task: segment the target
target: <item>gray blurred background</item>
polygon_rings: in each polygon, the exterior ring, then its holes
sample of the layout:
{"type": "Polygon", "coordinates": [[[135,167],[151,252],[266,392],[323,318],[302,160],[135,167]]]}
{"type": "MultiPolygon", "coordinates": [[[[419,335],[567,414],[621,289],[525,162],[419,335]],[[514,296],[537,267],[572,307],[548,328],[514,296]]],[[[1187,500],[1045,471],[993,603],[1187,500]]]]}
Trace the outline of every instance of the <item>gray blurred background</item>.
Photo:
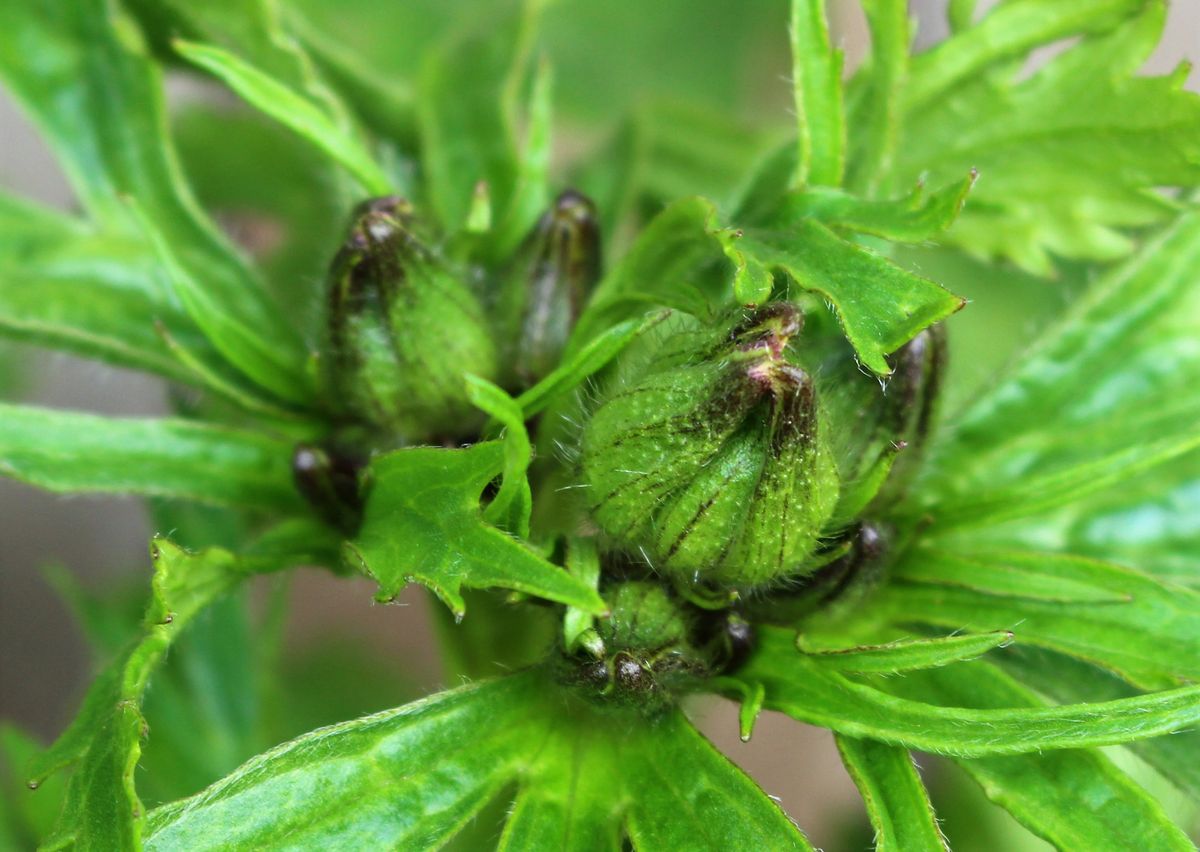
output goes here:
{"type": "MultiPolygon", "coordinates": [[[[138,500],[110,497],[58,497],[0,479],[0,716],[48,740],[70,719],[91,671],[87,648],[64,605],[43,577],[47,565],[65,566],[87,586],[98,589],[131,576],[148,577],[147,540],[153,531],[138,500]]],[[[731,705],[716,704],[700,711],[707,731],[727,753],[749,770],[809,832],[814,842],[833,850],[832,828],[862,809],[827,734],[767,714],[749,745],[737,741],[735,713],[731,705]]],[[[400,608],[372,605],[372,583],[334,578],[320,571],[303,570],[295,580],[287,639],[290,649],[314,648],[329,643],[373,643],[421,690],[439,686],[439,672],[425,596],[406,593],[400,608]]],[[[60,355],[13,347],[0,351],[0,357],[16,366],[17,381],[5,398],[107,414],[155,415],[167,412],[163,383],[155,379],[60,355]]],[[[49,153],[7,96],[0,90],[0,188],[65,209],[73,207],[72,194],[49,153]]],[[[1165,41],[1147,70],[1165,73],[1187,57],[1200,58],[1200,0],[1175,0],[1165,41]]],[[[851,61],[861,52],[866,27],[853,4],[835,1],[835,16],[851,61]]],[[[917,1],[911,7],[920,20],[919,43],[928,44],[944,36],[942,3],[917,1]]],[[[780,101],[786,101],[786,87],[781,84],[780,101]]]]}

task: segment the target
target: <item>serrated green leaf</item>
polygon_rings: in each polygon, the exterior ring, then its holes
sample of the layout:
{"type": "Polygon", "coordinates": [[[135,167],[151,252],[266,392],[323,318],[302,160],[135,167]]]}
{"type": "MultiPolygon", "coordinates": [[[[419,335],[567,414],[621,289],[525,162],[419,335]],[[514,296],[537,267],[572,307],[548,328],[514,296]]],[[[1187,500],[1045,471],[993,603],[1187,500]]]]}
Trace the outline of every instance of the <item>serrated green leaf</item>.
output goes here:
{"type": "Polygon", "coordinates": [[[1011,596],[964,587],[959,577],[961,562],[943,557],[934,548],[918,548],[906,555],[896,570],[896,580],[881,591],[877,604],[899,621],[923,622],[953,629],[985,630],[1003,628],[1018,630],[1020,641],[1073,655],[1111,669],[1144,688],[1161,688],[1200,679],[1200,594],[1184,588],[1166,586],[1147,575],[1091,559],[1031,552],[990,552],[973,547],[967,552],[971,564],[981,576],[1015,569],[1050,583],[1060,580],[1074,587],[1092,588],[1097,595],[1110,594],[1111,600],[1039,600],[1022,595],[1018,588],[1011,596]],[[948,582],[941,582],[940,566],[949,565],[948,582]]]}
{"type": "Polygon", "coordinates": [[[954,224],[977,177],[973,173],[966,178],[927,195],[920,184],[907,198],[885,201],[865,200],[835,189],[813,188],[786,196],[780,209],[772,218],[772,227],[787,228],[806,218],[813,218],[831,227],[880,237],[896,242],[923,242],[939,235],[954,224]]]}
{"type": "Polygon", "coordinates": [[[514,195],[519,169],[515,132],[517,91],[525,74],[544,0],[522,0],[518,9],[506,9],[493,14],[484,13],[485,22],[476,22],[473,31],[454,39],[428,54],[418,79],[417,115],[428,199],[445,228],[452,232],[463,228],[479,183],[485,184],[494,209],[507,211],[514,195]]]}
{"type": "Polygon", "coordinates": [[[886,644],[829,649],[812,646],[801,633],[797,641],[798,649],[816,662],[834,671],[858,673],[895,673],[936,667],[977,658],[993,649],[1007,646],[1014,639],[1011,631],[994,631],[976,635],[957,635],[928,639],[902,640],[886,644]]]}
{"type": "Polygon", "coordinates": [[[291,442],[240,429],[180,420],[113,418],[0,403],[0,473],[52,491],[128,493],[181,498],[222,505],[240,505],[260,509],[298,510],[302,504],[291,479],[291,442]]]}
{"type": "Polygon", "coordinates": [[[918,852],[922,850],[938,850],[944,852],[948,847],[940,832],[928,795],[911,757],[906,750],[870,740],[835,735],[835,741],[844,765],[863,799],[874,831],[876,852],[918,852]]]}
{"type": "Polygon", "coordinates": [[[798,720],[843,734],[940,754],[969,757],[1117,744],[1186,729],[1200,719],[1200,687],[1180,688],[1128,699],[1070,706],[986,710],[937,706],[919,701],[895,698],[873,687],[852,681],[797,652],[789,631],[762,626],[758,633],[758,649],[735,678],[749,682],[760,681],[766,689],[765,707],[787,713],[798,720]]]}
{"type": "Polygon", "coordinates": [[[238,364],[237,353],[223,350],[224,340],[214,340],[215,347],[259,384],[286,399],[304,395],[304,347],[294,330],[278,320],[280,314],[243,258],[203,214],[181,178],[166,129],[160,74],[138,42],[138,34],[108,0],[47,0],[39,5],[5,3],[0,10],[0,75],[48,137],[86,210],[105,230],[139,237],[141,232],[126,200],[132,197],[170,243],[186,269],[204,283],[206,294],[256,331],[264,341],[269,368],[261,371],[259,363],[238,364]]]}
{"type": "Polygon", "coordinates": [[[870,53],[855,77],[848,92],[846,124],[850,128],[847,185],[859,191],[874,195],[878,188],[887,186],[900,129],[903,109],[903,91],[907,79],[912,33],[907,0],[866,0],[862,3],[870,33],[870,53]]]}
{"type": "Polygon", "coordinates": [[[740,249],[763,264],[787,273],[799,288],[819,292],[833,303],[846,335],[862,362],[880,376],[892,372],[884,357],[904,345],[923,329],[960,309],[964,302],[938,285],[904,270],[877,254],[840,238],[825,226],[809,218],[786,230],[747,230],[740,243],[740,249]]]}
{"type": "Polygon", "coordinates": [[[145,817],[134,786],[134,775],[146,730],[140,707],[149,678],[181,631],[204,608],[233,587],[246,573],[231,553],[215,548],[191,555],[164,539],[156,539],[151,549],[155,564],[154,593],[146,612],[143,635],[95,679],[76,718],[55,743],[38,757],[28,770],[35,783],[64,766],[77,765],[68,782],[65,806],[47,847],[104,850],[138,848],[145,817]]]}
{"type": "Polygon", "coordinates": [[[313,144],[352,173],[366,192],[376,196],[386,195],[391,191],[392,183],[362,143],[337,124],[336,120],[309,100],[237,56],[214,46],[177,40],[173,43],[176,50],[188,60],[218,77],[250,104],[283,124],[313,144]]]}
{"type": "MultiPolygon", "coordinates": [[[[1032,754],[955,760],[978,782],[990,799],[1010,812],[1022,824],[1060,849],[1144,849],[1187,850],[1195,848],[1183,832],[1169,820],[1158,803],[1097,750],[1063,750],[1032,754]]],[[[992,666],[976,663],[918,673],[908,678],[890,679],[880,687],[896,693],[954,707],[999,708],[1039,705],[1037,698],[992,666]]]]}
{"type": "Polygon", "coordinates": [[[1106,262],[1129,254],[1135,243],[1121,230],[1164,221],[1176,207],[1157,189],[1200,184],[1200,96],[1183,90],[1185,73],[1155,78],[1136,75],[1159,41],[1166,4],[1139,0],[1102,0],[1087,4],[1067,2],[1018,2],[1002,4],[981,22],[914,61],[903,143],[898,147],[897,175],[909,181],[927,172],[934,181],[948,180],[970,167],[978,167],[982,179],[967,211],[946,239],[979,256],[1007,258],[1040,275],[1054,271],[1053,255],[1106,262]],[[997,58],[1020,57],[1030,47],[1075,34],[1088,36],[1025,79],[1018,62],[984,73],[997,58]]]}
{"type": "Polygon", "coordinates": [[[837,186],[841,184],[845,165],[846,134],[841,80],[843,61],[842,51],[833,49],[831,45],[824,0],[792,0],[790,33],[792,60],[793,92],[798,128],[798,164],[795,182],[799,185],[837,186]]]}
{"type": "Polygon", "coordinates": [[[626,833],[637,850],[680,848],[810,849],[800,834],[752,782],[706,742],[677,710],[653,720],[637,714],[600,714],[567,695],[542,672],[534,670],[437,695],[409,706],[313,732],[250,761],[237,772],[195,797],[153,811],[146,849],[161,850],[275,845],[281,840],[306,846],[426,848],[443,845],[486,804],[515,782],[519,787],[500,848],[619,849],[626,833]]]}
{"type": "Polygon", "coordinates": [[[523,543],[484,521],[478,504],[482,491],[504,468],[504,449],[500,442],[484,442],[465,449],[407,448],[378,457],[370,468],[373,482],[360,535],[346,546],[346,558],[380,583],[379,600],[391,600],[410,580],[429,586],[458,617],[466,612],[460,588],[503,587],[603,614],[607,608],[595,590],[535,553],[523,543]]]}

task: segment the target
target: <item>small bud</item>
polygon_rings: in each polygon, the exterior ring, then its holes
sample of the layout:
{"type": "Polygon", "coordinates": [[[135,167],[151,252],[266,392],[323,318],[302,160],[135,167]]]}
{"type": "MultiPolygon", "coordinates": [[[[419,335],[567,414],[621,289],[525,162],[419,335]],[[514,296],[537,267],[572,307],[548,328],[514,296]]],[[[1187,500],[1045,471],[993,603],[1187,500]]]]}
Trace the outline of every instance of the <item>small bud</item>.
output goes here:
{"type": "Polygon", "coordinates": [[[410,204],[392,196],[368,201],[358,207],[348,237],[334,260],[330,274],[328,340],[321,359],[326,388],[336,408],[354,420],[397,433],[412,442],[463,434],[481,419],[465,395],[463,373],[493,377],[497,358],[476,296],[414,231],[416,224],[410,204]]]}
{"type": "Polygon", "coordinates": [[[788,341],[800,331],[803,316],[796,306],[778,301],[739,317],[719,328],[678,331],[658,347],[644,347],[641,359],[626,372],[634,375],[625,386],[619,386],[592,416],[582,435],[582,473],[595,522],[619,547],[643,554],[653,569],[684,583],[703,581],[723,586],[756,587],[806,572],[806,562],[837,499],[838,479],[810,376],[786,360],[788,341]]]}
{"type": "Polygon", "coordinates": [[[498,305],[499,320],[504,338],[511,341],[510,359],[516,385],[527,388],[558,366],[563,349],[586,298],[598,280],[600,272],[600,242],[598,224],[593,203],[578,192],[569,190],[562,193],[529,234],[518,251],[498,305]]]}

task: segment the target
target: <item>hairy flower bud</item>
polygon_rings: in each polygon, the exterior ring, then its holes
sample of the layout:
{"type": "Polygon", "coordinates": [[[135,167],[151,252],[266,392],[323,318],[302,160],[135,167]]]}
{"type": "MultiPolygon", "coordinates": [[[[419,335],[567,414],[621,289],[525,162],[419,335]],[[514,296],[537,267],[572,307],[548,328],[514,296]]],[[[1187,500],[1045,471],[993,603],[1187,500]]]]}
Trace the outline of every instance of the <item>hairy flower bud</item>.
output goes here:
{"type": "Polygon", "coordinates": [[[792,303],[771,303],[716,329],[679,330],[626,371],[634,374],[597,409],[583,432],[581,465],[595,523],[619,546],[642,553],[655,570],[684,582],[703,581],[723,586],[754,587],[806,572],[806,563],[837,500],[838,481],[811,378],[786,358],[787,342],[800,331],[803,315],[792,303]]]}
{"type": "Polygon", "coordinates": [[[569,190],[560,194],[553,205],[540,219],[517,252],[497,309],[503,337],[512,343],[506,362],[511,365],[515,385],[528,387],[555,368],[584,302],[600,275],[600,235],[593,203],[579,192],[569,190]]]}
{"type": "Polygon", "coordinates": [[[331,267],[327,347],[321,358],[325,383],[333,404],[346,416],[415,441],[462,435],[480,419],[465,395],[463,373],[492,377],[496,368],[496,357],[479,302],[472,291],[415,232],[416,223],[411,206],[398,197],[371,199],[358,207],[348,236],[331,267]]]}

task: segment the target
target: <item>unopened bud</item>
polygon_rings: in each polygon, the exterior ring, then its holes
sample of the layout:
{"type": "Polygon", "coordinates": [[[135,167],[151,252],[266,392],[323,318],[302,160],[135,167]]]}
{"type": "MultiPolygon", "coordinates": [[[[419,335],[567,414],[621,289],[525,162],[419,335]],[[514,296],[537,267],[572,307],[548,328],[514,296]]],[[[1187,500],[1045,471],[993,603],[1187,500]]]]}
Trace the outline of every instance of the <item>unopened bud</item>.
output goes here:
{"type": "Polygon", "coordinates": [[[599,227],[593,203],[580,193],[569,190],[559,195],[554,204],[540,219],[518,251],[500,297],[498,311],[502,335],[511,342],[510,362],[515,386],[528,387],[557,367],[563,350],[586,298],[598,280],[601,268],[599,227]]]}
{"type": "Polygon", "coordinates": [[[348,236],[331,267],[327,348],[321,359],[327,391],[336,409],[346,416],[415,441],[462,435],[476,424],[480,417],[465,395],[464,372],[492,378],[497,360],[477,296],[414,231],[417,225],[411,206],[398,197],[370,199],[358,208],[348,236]]]}
{"type": "Polygon", "coordinates": [[[615,389],[591,417],[582,438],[582,473],[594,520],[616,546],[644,556],[654,570],[679,580],[745,588],[758,587],[802,573],[838,497],[838,479],[811,378],[786,358],[789,340],[800,331],[803,314],[791,303],[777,302],[740,316],[714,330],[701,327],[678,331],[632,368],[633,378],[615,389]]]}

